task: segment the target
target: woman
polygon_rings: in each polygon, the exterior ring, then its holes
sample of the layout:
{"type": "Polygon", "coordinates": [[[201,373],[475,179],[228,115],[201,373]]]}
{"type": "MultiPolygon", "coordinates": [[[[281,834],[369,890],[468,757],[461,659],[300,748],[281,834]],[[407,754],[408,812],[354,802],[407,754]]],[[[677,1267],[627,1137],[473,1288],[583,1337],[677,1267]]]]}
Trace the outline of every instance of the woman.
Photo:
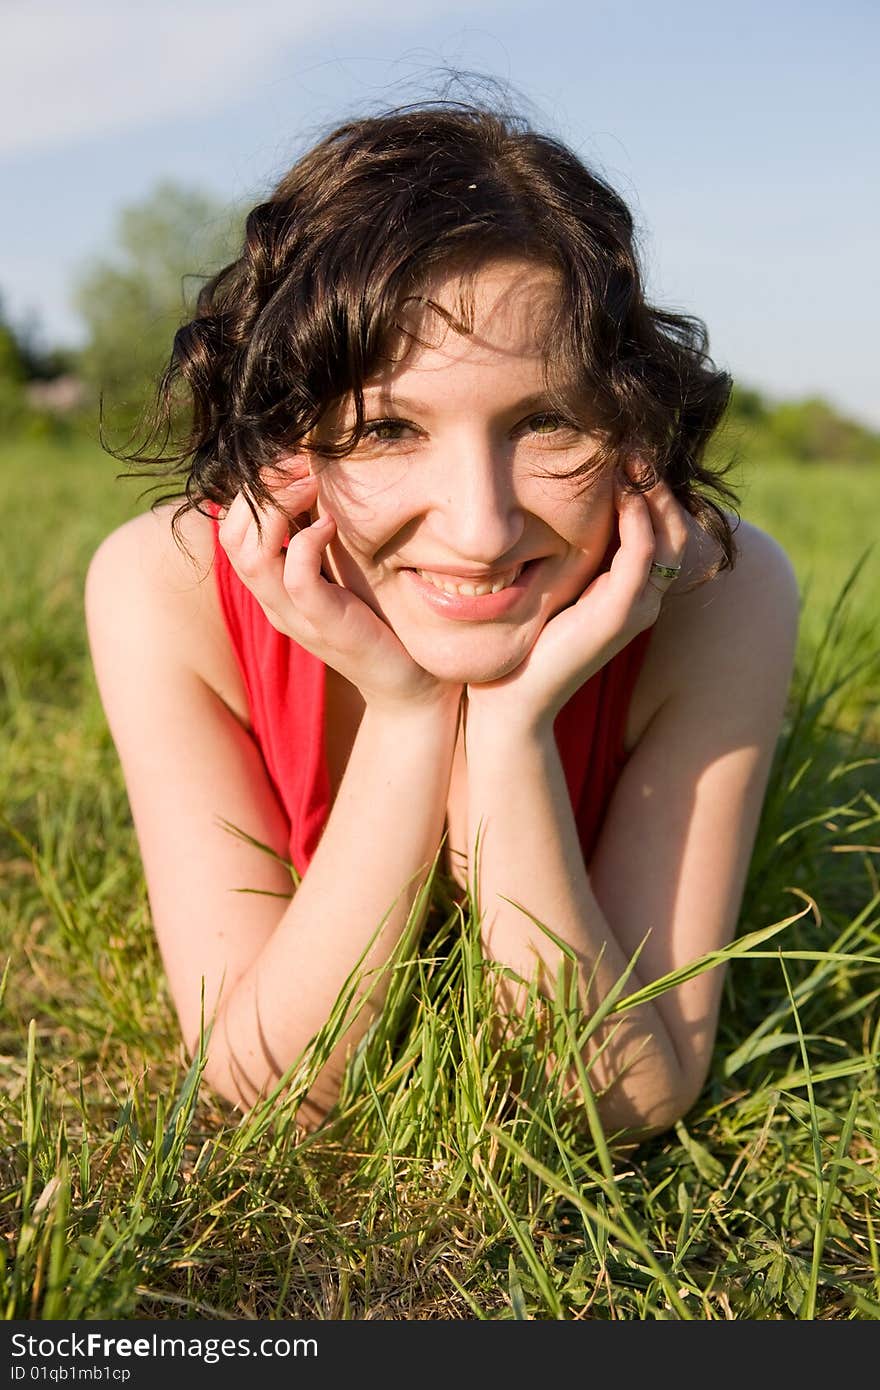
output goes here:
{"type": "MultiPolygon", "coordinates": [[[[627,993],[728,942],[733,934],[791,673],[799,599],[790,563],[773,539],[736,519],[705,494],[734,495],[702,461],[731,385],[709,360],[703,324],[645,304],[628,209],[571,151],[511,116],[464,104],[431,103],[341,125],[304,156],[249,218],[242,255],[202,289],[196,318],[178,332],[163,395],[168,410],[182,383],[192,405],[192,433],[171,459],[187,474],[184,506],[158,505],[108,536],[92,558],[86,585],[86,617],[99,688],[124,771],[164,963],[188,1049],[216,1009],[205,1075],[219,1093],[245,1109],[273,1088],[321,1027],[362,955],[361,1007],[300,1106],[302,1124],[316,1126],[334,1103],[347,1057],[383,1003],[383,971],[442,842],[449,871],[478,896],[484,955],[552,995],[562,952],[540,923],[569,946],[585,1015],[593,1011],[637,954],[627,993]],[[302,878],[291,899],[287,854],[302,878]]],[[[715,1034],[723,971],[717,968],[626,1012],[591,1039],[584,1056],[606,1128],[642,1136],[667,1128],[692,1105],[705,1079],[715,1034]]],[[[524,994],[506,983],[498,1004],[521,1009],[524,994]]]]}

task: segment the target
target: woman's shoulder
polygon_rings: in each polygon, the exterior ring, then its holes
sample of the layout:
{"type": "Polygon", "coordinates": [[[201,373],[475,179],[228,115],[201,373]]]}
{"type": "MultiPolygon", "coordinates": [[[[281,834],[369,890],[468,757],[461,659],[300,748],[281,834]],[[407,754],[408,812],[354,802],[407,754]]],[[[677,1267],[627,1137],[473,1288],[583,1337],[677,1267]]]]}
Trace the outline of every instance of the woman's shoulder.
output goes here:
{"type": "Polygon", "coordinates": [[[699,582],[706,557],[712,553],[712,543],[707,544],[702,532],[698,533],[692,550],[689,546],[682,575],[672,588],[669,605],[664,602],[663,612],[670,612],[671,626],[680,629],[682,641],[694,641],[702,647],[710,632],[722,637],[750,625],[755,632],[761,629],[760,616],[755,607],[762,605],[785,621],[796,617],[800,600],[798,581],[790,558],[778,540],[755,524],[727,514],[733,530],[736,549],[735,564],[704,582],[699,582]]]}
{"type": "Polygon", "coordinates": [[[112,571],[117,565],[128,569],[133,565],[160,601],[169,594],[177,594],[203,582],[213,563],[215,525],[210,518],[192,509],[182,514],[178,521],[176,538],[171,524],[180,504],[169,500],[130,519],[113,530],[101,541],[93,555],[90,568],[101,572],[112,571]]]}
{"type": "Polygon", "coordinates": [[[191,509],[180,515],[175,532],[171,524],[180,502],[170,501],[127,521],[106,536],[92,556],[86,581],[86,602],[89,606],[89,594],[101,589],[119,592],[121,606],[135,622],[139,613],[144,632],[153,644],[160,643],[168,654],[196,673],[222,697],[243,723],[248,721],[246,694],[230,645],[214,577],[216,525],[211,518],[191,509]]]}
{"type": "Polygon", "coordinates": [[[210,590],[209,580],[214,560],[214,526],[210,519],[194,511],[185,512],[179,519],[176,536],[171,524],[178,505],[168,501],[123,523],[103,539],[91,558],[87,578],[87,587],[124,585],[129,596],[152,611],[166,611],[184,620],[188,609],[199,610],[210,590]]]}
{"type": "Polygon", "coordinates": [[[626,735],[626,748],[632,750],[658,710],[670,699],[698,683],[707,691],[707,701],[723,702],[727,679],[733,665],[764,672],[771,678],[775,667],[790,667],[797,631],[800,602],[798,581],[788,554],[775,538],[756,524],[727,515],[735,531],[736,563],[703,583],[698,581],[715,553],[714,544],[694,522],[682,572],[668,591],[652,633],[632,701],[626,735]]]}

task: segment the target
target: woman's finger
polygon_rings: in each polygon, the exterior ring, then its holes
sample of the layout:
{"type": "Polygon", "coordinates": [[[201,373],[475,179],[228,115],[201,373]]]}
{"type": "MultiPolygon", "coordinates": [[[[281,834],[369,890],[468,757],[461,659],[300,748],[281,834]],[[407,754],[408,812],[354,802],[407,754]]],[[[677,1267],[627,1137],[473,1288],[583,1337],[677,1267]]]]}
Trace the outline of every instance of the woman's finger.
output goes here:
{"type": "Polygon", "coordinates": [[[620,544],[612,559],[610,576],[616,589],[620,586],[625,602],[634,603],[642,591],[656,550],[656,540],[650,512],[642,494],[627,491],[615,482],[615,497],[618,513],[618,529],[620,544]]]}
{"type": "Polygon", "coordinates": [[[336,533],[335,519],[328,513],[324,514],[308,525],[300,529],[290,540],[282,566],[282,581],[285,592],[297,605],[298,610],[311,621],[314,610],[314,600],[310,592],[317,581],[328,589],[335,588],[322,576],[321,569],[326,548],[336,533]]]}
{"type": "Polygon", "coordinates": [[[240,490],[234,497],[223,518],[219,523],[218,535],[224,549],[228,551],[232,548],[237,548],[240,542],[251,516],[244,494],[240,490]]]}
{"type": "MultiPolygon", "coordinates": [[[[260,530],[264,537],[269,533],[274,541],[279,534],[286,540],[290,529],[290,518],[308,510],[314,503],[317,491],[317,481],[310,477],[305,477],[286,487],[283,494],[273,493],[277,505],[256,510],[260,521],[260,530]]],[[[220,522],[219,537],[230,558],[247,544],[248,555],[257,548],[271,554],[271,550],[260,537],[247,497],[241,490],[233,500],[224,519],[220,522]]],[[[278,551],[282,547],[279,540],[278,551]]]]}
{"type": "Polygon", "coordinates": [[[667,483],[662,480],[645,494],[645,500],[650,510],[655,537],[655,551],[647,577],[647,584],[662,595],[666,593],[677,578],[677,574],[659,574],[655,566],[670,570],[679,571],[684,561],[689,535],[685,518],[686,514],[667,483]]]}
{"type": "Polygon", "coordinates": [[[683,510],[666,482],[661,480],[645,493],[631,492],[616,484],[615,500],[617,504],[620,544],[610,566],[608,597],[613,596],[620,623],[633,618],[642,626],[653,623],[658,616],[660,604],[677,577],[677,573],[663,574],[655,567],[660,566],[677,572],[683,562],[688,536],[683,510]]]}
{"type": "Polygon", "coordinates": [[[277,481],[271,473],[264,473],[264,478],[271,491],[276,504],[285,515],[287,523],[286,533],[282,541],[282,549],[286,547],[291,536],[311,523],[309,514],[317,499],[318,491],[318,479],[309,473],[307,465],[297,461],[296,465],[288,463],[277,481]]]}
{"type": "MultiPolygon", "coordinates": [[[[259,512],[261,536],[246,498],[240,492],[231,505],[219,533],[220,540],[236,573],[278,627],[285,628],[290,622],[290,599],[285,590],[283,579],[286,552],[284,546],[289,539],[290,526],[287,511],[273,507],[259,512]]],[[[314,500],[314,480],[306,479],[296,488],[288,489],[289,495],[298,494],[292,502],[298,512],[308,508],[314,500]]]]}
{"type": "Polygon", "coordinates": [[[368,606],[341,584],[328,581],[321,571],[327,549],[337,532],[335,519],[328,512],[291,538],[283,570],[283,586],[289,602],[293,605],[299,621],[304,621],[318,634],[325,634],[339,651],[349,651],[377,636],[379,620],[368,606]]]}
{"type": "Polygon", "coordinates": [[[234,559],[230,556],[231,562],[276,628],[300,642],[322,658],[332,649],[339,655],[358,645],[359,641],[374,639],[377,620],[367,606],[341,586],[328,582],[321,572],[325,551],[336,533],[335,520],[328,513],[289,537],[286,514],[263,515],[263,540],[259,538],[253,518],[246,528],[234,559]],[[289,541],[286,550],[281,547],[282,538],[289,541]]]}

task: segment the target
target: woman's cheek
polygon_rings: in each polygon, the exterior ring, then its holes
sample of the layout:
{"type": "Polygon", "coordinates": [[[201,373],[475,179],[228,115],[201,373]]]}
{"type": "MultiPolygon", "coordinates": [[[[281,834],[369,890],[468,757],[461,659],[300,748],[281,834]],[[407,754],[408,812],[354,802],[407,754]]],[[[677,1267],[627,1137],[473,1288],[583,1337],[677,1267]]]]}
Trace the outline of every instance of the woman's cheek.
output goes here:
{"type": "Polygon", "coordinates": [[[346,534],[346,530],[337,521],[337,535],[330,544],[327,551],[332,567],[333,576],[336,581],[365,600],[372,596],[364,566],[359,558],[357,542],[350,535],[346,534]]]}
{"type": "Polygon", "coordinates": [[[347,589],[363,601],[380,617],[384,620],[386,616],[374,586],[382,578],[372,558],[383,543],[381,539],[352,525],[348,517],[332,512],[337,521],[337,533],[327,549],[326,555],[331,576],[334,581],[347,589]]]}
{"type": "Polygon", "coordinates": [[[552,511],[551,522],[559,532],[574,544],[584,549],[591,549],[604,538],[606,543],[614,524],[615,516],[613,482],[610,477],[600,479],[584,492],[557,496],[552,511]]]}

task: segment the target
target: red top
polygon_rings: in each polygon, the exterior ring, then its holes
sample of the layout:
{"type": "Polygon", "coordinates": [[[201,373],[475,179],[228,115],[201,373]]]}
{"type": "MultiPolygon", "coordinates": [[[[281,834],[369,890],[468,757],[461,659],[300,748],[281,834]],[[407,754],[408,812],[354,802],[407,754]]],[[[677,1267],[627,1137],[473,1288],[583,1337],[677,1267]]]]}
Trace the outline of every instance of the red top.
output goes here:
{"type": "MultiPolygon", "coordinates": [[[[218,539],[215,521],[215,570],[220,600],[229,636],[246,688],[253,735],[290,824],[289,853],[298,874],[303,875],[322,835],[330,809],[330,788],[324,748],[325,663],[272,626],[252,592],[240,581],[218,539]]],[[[586,864],[590,861],[610,798],[626,759],[623,741],[629,702],[652,631],[651,627],[639,634],[574,694],[557,716],[554,729],[586,864]]],[[[618,540],[614,535],[601,569],[607,569],[618,540]]]]}

